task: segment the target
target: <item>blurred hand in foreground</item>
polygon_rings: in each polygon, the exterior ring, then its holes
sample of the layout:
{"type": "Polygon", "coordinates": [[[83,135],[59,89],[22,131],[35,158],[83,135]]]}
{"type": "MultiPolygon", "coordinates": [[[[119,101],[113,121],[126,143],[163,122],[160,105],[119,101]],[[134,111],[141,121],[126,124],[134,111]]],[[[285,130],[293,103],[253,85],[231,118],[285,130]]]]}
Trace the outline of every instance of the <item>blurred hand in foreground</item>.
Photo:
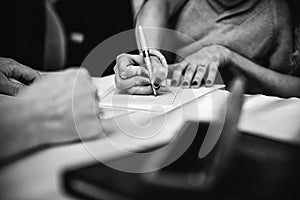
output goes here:
{"type": "Polygon", "coordinates": [[[98,98],[95,86],[86,70],[78,69],[71,69],[63,72],[50,75],[47,75],[26,89],[18,98],[5,102],[0,102],[0,107],[1,113],[7,113],[1,118],[4,119],[0,122],[1,132],[0,136],[2,156],[16,153],[32,147],[47,144],[57,144],[77,141],[80,139],[90,139],[99,136],[100,128],[98,119],[100,112],[98,105],[98,98]]]}
{"type": "Polygon", "coordinates": [[[40,75],[39,72],[26,66],[19,63],[12,59],[8,58],[1,58],[0,56],[0,93],[9,95],[14,96],[18,95],[21,92],[29,85],[33,83],[35,81],[40,79],[40,75]],[[15,81],[11,80],[13,79],[17,80],[15,81]]]}

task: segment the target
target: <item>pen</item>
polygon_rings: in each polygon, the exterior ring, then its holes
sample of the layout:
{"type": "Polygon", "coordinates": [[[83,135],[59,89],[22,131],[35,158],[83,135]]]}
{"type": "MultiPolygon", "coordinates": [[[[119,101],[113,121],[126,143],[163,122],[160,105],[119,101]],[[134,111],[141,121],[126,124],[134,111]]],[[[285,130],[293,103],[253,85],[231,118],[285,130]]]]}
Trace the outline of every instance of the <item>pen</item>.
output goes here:
{"type": "Polygon", "coordinates": [[[153,90],[154,96],[158,95],[154,87],[153,83],[151,79],[152,79],[152,65],[150,59],[149,52],[146,41],[142,26],[138,26],[138,34],[140,42],[142,53],[146,66],[147,69],[149,73],[149,78],[152,90],[153,90]]]}

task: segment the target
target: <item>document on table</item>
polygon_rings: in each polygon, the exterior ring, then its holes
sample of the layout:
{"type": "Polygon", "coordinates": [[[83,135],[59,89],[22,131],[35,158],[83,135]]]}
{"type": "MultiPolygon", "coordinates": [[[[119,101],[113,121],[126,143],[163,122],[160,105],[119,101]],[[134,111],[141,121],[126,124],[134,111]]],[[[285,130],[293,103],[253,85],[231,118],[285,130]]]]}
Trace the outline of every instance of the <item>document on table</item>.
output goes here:
{"type": "Polygon", "coordinates": [[[157,96],[149,95],[132,95],[120,92],[113,86],[110,87],[104,92],[100,95],[100,107],[105,108],[111,107],[112,108],[126,109],[143,111],[160,112],[168,112],[176,108],[196,99],[209,93],[215,90],[220,89],[224,87],[224,85],[216,85],[209,88],[204,86],[197,89],[182,89],[178,87],[165,87],[161,89],[157,96]]]}
{"type": "Polygon", "coordinates": [[[111,100],[113,105],[115,102],[116,104],[127,105],[128,103],[138,105],[140,104],[145,105],[154,105],[152,104],[169,105],[174,104],[176,99],[177,101],[180,91],[180,89],[175,87],[171,88],[165,87],[161,87],[157,92],[157,96],[151,95],[132,95],[122,92],[115,88],[110,88],[104,100],[102,96],[102,101],[106,102],[107,100],[111,100]]]}

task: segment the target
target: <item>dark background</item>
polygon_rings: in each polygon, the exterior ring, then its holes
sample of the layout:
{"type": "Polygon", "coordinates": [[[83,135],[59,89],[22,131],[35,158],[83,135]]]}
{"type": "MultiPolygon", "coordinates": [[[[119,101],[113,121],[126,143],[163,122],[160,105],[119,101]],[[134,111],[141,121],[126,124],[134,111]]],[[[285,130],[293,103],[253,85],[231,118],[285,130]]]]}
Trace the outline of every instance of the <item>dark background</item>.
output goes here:
{"type": "MultiPolygon", "coordinates": [[[[59,0],[53,5],[64,27],[67,41],[67,51],[65,67],[72,66],[80,66],[83,60],[93,48],[104,40],[120,32],[133,28],[133,17],[131,11],[131,7],[130,0],[111,0],[107,1],[99,0],[59,0]],[[81,44],[70,41],[70,36],[71,32],[78,32],[84,34],[84,40],[81,44]]],[[[1,22],[0,56],[12,58],[21,63],[36,69],[43,69],[45,30],[45,22],[46,18],[45,13],[45,0],[7,0],[1,2],[1,22]]]]}
{"type": "MultiPolygon", "coordinates": [[[[71,66],[80,66],[84,59],[94,47],[106,39],[123,31],[128,30],[133,28],[133,18],[130,0],[57,0],[54,7],[62,23],[65,30],[65,34],[67,41],[67,47],[66,62],[63,68],[71,66]],[[69,39],[72,32],[78,32],[84,35],[84,42],[80,44],[74,42],[69,39]]],[[[12,58],[21,63],[36,69],[43,70],[44,60],[44,55],[45,31],[46,27],[45,23],[46,19],[45,12],[45,0],[2,0],[0,4],[1,8],[0,16],[1,21],[0,42],[0,56],[12,58]]],[[[294,24],[299,24],[300,19],[299,14],[300,2],[297,0],[287,0],[290,4],[293,15],[294,24]]]]}

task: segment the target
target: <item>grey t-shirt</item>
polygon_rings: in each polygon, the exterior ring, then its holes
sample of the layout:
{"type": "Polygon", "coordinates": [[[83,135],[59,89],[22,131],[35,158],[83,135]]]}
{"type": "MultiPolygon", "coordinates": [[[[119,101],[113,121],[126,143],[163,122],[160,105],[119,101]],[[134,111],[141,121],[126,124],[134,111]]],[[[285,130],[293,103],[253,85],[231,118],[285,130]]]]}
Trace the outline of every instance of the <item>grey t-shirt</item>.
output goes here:
{"type": "MultiPolygon", "coordinates": [[[[236,0],[229,4],[227,0],[188,0],[179,13],[175,29],[198,41],[202,46],[206,46],[214,44],[220,44],[242,55],[263,66],[279,72],[288,74],[293,70],[289,62],[291,54],[293,53],[293,35],[290,17],[290,11],[286,0],[236,0]]],[[[184,46],[188,46],[191,41],[182,41],[184,46]]]]}

